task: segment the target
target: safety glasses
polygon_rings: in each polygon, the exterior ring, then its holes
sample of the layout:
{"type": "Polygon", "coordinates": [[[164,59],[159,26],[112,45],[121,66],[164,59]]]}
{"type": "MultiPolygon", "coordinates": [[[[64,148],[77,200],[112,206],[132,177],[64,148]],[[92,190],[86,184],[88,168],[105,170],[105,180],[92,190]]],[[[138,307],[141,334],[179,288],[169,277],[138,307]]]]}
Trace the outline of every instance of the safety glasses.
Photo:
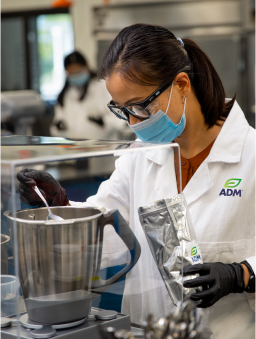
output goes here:
{"type": "Polygon", "coordinates": [[[162,93],[170,86],[172,82],[168,82],[167,84],[163,85],[158,88],[149,96],[143,101],[142,102],[132,103],[128,105],[122,107],[115,105],[115,103],[111,100],[109,104],[107,105],[108,107],[111,111],[113,113],[119,118],[124,120],[129,121],[129,115],[131,115],[139,119],[140,119],[144,120],[149,118],[152,114],[149,109],[149,105],[162,93]]]}
{"type": "MultiPolygon", "coordinates": [[[[116,105],[111,99],[110,103],[107,105],[111,112],[113,113],[119,118],[125,120],[129,122],[129,115],[131,115],[139,119],[144,120],[149,118],[152,114],[150,111],[150,107],[149,107],[156,98],[162,93],[171,85],[172,81],[163,85],[158,88],[149,96],[143,101],[142,102],[134,103],[121,107],[116,105]]],[[[178,73],[191,70],[190,66],[185,66],[184,69],[180,70],[178,73]]]]}

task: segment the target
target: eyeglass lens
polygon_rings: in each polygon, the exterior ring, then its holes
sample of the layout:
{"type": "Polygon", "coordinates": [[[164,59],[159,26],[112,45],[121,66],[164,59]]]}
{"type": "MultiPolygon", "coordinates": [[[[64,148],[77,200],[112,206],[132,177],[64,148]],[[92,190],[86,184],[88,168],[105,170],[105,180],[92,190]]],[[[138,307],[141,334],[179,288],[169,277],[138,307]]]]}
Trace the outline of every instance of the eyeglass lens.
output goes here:
{"type": "Polygon", "coordinates": [[[146,109],[145,109],[138,105],[134,105],[126,106],[125,107],[121,109],[115,106],[111,106],[111,109],[116,115],[125,120],[129,120],[128,118],[128,114],[130,114],[137,118],[142,119],[146,119],[150,117],[148,116],[155,114],[157,111],[159,106],[159,102],[158,100],[154,100],[154,102],[150,103],[147,107],[146,109]]]}
{"type": "Polygon", "coordinates": [[[128,120],[128,113],[126,114],[120,109],[116,107],[111,107],[112,112],[114,113],[119,117],[125,120],[128,120]]]}
{"type": "Polygon", "coordinates": [[[141,118],[148,118],[149,116],[149,115],[142,107],[135,105],[131,106],[128,106],[126,107],[129,112],[136,117],[141,118]]]}

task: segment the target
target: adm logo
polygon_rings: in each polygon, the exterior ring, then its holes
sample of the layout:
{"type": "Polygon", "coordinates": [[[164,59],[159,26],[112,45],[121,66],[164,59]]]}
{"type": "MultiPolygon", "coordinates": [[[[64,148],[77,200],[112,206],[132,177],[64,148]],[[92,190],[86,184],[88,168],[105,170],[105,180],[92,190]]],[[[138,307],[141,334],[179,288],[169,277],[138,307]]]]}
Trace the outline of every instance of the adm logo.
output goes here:
{"type": "Polygon", "coordinates": [[[196,246],[192,248],[191,251],[191,256],[193,256],[197,254],[197,250],[196,246]]]}
{"type": "Polygon", "coordinates": [[[219,195],[220,197],[221,195],[228,196],[237,196],[241,197],[241,190],[235,189],[234,188],[238,186],[241,183],[242,179],[232,178],[228,180],[227,180],[224,186],[225,188],[222,189],[219,195]],[[227,188],[226,190],[224,189],[227,188]]]}
{"type": "Polygon", "coordinates": [[[193,263],[197,262],[197,261],[201,260],[201,258],[200,254],[197,254],[197,248],[196,246],[192,248],[191,251],[191,256],[193,263]]]}

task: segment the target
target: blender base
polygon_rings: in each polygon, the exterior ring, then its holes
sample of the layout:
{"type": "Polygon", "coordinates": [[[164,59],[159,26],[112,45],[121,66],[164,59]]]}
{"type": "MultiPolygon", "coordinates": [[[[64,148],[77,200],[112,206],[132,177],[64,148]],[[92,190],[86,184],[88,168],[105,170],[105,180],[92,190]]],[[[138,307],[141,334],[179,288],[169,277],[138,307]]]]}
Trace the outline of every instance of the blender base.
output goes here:
{"type": "MultiPolygon", "coordinates": [[[[97,319],[97,314],[102,312],[102,309],[94,308],[92,306],[91,312],[87,320],[83,319],[83,323],[79,324],[75,327],[63,328],[52,328],[56,325],[51,326],[42,324],[33,324],[35,325],[34,329],[29,329],[21,325],[16,324],[14,323],[18,321],[16,316],[9,317],[10,320],[13,321],[13,325],[8,327],[1,328],[1,339],[13,339],[18,337],[18,331],[21,339],[42,338],[48,338],[56,336],[60,339],[82,339],[86,338],[91,339],[102,339],[100,332],[100,327],[113,327],[117,330],[120,329],[124,329],[131,330],[130,321],[130,316],[118,313],[115,319],[109,320],[101,320],[97,319]],[[95,315],[95,317],[91,317],[91,315],[95,315]]],[[[20,322],[25,320],[27,316],[26,314],[20,316],[20,322]]],[[[64,326],[68,324],[63,324],[64,326]]],[[[32,322],[28,320],[28,322],[32,322]]]]}

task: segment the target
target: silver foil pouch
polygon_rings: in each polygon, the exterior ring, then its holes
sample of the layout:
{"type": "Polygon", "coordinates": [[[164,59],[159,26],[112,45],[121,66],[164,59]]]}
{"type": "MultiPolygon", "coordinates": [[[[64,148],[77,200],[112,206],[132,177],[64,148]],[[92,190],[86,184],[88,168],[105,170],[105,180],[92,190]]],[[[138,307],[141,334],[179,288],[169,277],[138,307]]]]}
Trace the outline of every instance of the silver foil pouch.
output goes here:
{"type": "Polygon", "coordinates": [[[181,271],[184,266],[203,263],[201,253],[198,245],[186,202],[184,195],[182,193],[172,198],[162,199],[143,207],[139,207],[139,217],[152,254],[162,277],[169,294],[175,306],[180,301],[192,294],[196,290],[183,287],[183,281],[194,278],[197,276],[182,277],[181,271]]]}

